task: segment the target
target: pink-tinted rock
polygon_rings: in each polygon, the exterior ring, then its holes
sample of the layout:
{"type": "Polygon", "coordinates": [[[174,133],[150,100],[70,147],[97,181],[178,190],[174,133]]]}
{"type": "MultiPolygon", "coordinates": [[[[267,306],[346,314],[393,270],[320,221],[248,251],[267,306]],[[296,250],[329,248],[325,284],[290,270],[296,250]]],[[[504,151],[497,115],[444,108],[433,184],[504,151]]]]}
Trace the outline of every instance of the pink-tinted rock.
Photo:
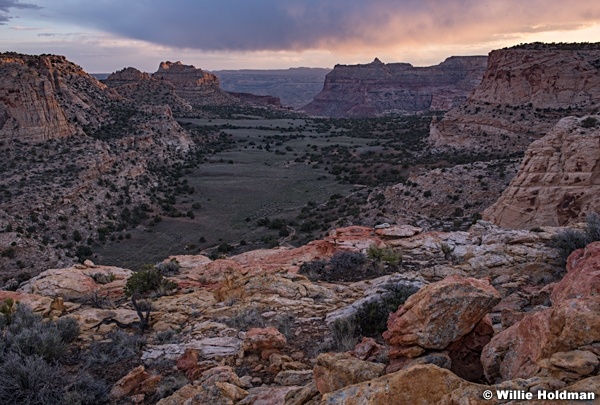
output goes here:
{"type": "Polygon", "coordinates": [[[561,281],[555,286],[551,295],[552,302],[558,302],[566,299],[596,296],[600,296],[600,242],[594,242],[582,249],[577,250],[568,257],[567,264],[567,273],[561,281]]]}
{"type": "Polygon", "coordinates": [[[367,337],[363,337],[362,341],[357,344],[354,349],[350,354],[357,358],[361,360],[372,360],[382,353],[383,349],[373,338],[367,337]]]}
{"type": "Polygon", "coordinates": [[[516,324],[494,336],[484,349],[481,358],[486,377],[490,382],[499,381],[504,381],[516,378],[527,378],[533,376],[540,370],[539,361],[557,352],[573,350],[600,340],[600,297],[563,300],[551,308],[527,316],[516,324]]]}
{"type": "Polygon", "coordinates": [[[245,352],[259,351],[284,348],[287,343],[285,336],[274,327],[269,327],[267,328],[251,328],[246,334],[242,343],[242,347],[245,352]]]}
{"type": "Polygon", "coordinates": [[[400,347],[417,345],[424,348],[433,349],[443,349],[453,342],[472,331],[477,324],[500,300],[500,295],[487,281],[455,276],[451,276],[439,282],[427,285],[410,297],[395,313],[391,314],[388,320],[388,329],[383,336],[390,345],[400,347]]]}
{"type": "Polygon", "coordinates": [[[346,386],[369,380],[378,377],[383,374],[385,368],[384,364],[363,361],[344,353],[322,353],[317,358],[317,363],[314,368],[314,378],[317,388],[321,394],[335,391],[346,386]]]}
{"type": "Polygon", "coordinates": [[[115,383],[110,392],[110,396],[114,401],[130,395],[149,394],[154,392],[162,378],[159,374],[153,376],[146,372],[144,366],[138,366],[132,370],[125,376],[115,383]]]}

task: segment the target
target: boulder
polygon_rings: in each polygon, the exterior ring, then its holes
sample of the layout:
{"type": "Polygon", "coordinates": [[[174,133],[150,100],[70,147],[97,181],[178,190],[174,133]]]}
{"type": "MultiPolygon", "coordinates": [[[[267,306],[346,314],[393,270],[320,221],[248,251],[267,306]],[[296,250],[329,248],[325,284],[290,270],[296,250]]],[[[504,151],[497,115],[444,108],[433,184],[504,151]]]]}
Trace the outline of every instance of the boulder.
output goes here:
{"type": "Polygon", "coordinates": [[[600,296],[600,242],[593,242],[583,249],[579,249],[573,252],[567,259],[567,273],[559,283],[554,288],[551,295],[552,302],[558,302],[566,299],[596,296],[600,296]]]}
{"type": "Polygon", "coordinates": [[[374,363],[363,361],[344,353],[323,353],[318,356],[316,362],[314,369],[314,378],[317,388],[321,394],[336,391],[346,386],[373,379],[382,375],[385,369],[385,364],[374,363]]]}
{"type": "Polygon", "coordinates": [[[37,294],[50,297],[62,297],[67,301],[87,299],[96,291],[113,297],[122,295],[122,291],[126,281],[133,273],[129,270],[116,267],[102,266],[95,266],[91,267],[81,266],[73,266],[73,267],[61,269],[50,269],[43,272],[29,280],[20,287],[17,291],[32,294],[37,294]]]}
{"type": "Polygon", "coordinates": [[[536,375],[540,370],[539,362],[543,359],[551,357],[553,353],[575,350],[581,347],[600,341],[600,297],[593,297],[567,300],[562,301],[551,308],[528,315],[519,322],[493,337],[488,345],[483,349],[481,359],[486,378],[491,382],[498,381],[504,381],[516,378],[526,378],[536,375]]]}
{"type": "Polygon", "coordinates": [[[162,375],[152,375],[145,371],[144,366],[138,366],[132,370],[125,376],[115,383],[110,392],[110,398],[113,400],[118,400],[124,398],[125,396],[129,396],[141,394],[150,394],[156,391],[158,385],[162,379],[162,375]]]}
{"type": "Polygon", "coordinates": [[[246,352],[261,351],[271,349],[280,349],[285,347],[287,343],[285,336],[274,327],[269,327],[267,328],[252,328],[246,333],[242,343],[242,349],[246,352]]]}
{"type": "Polygon", "coordinates": [[[469,383],[461,379],[448,370],[431,365],[418,365],[407,370],[403,370],[380,377],[344,387],[335,391],[324,394],[322,401],[322,405],[358,405],[401,404],[438,404],[446,394],[458,389],[469,385],[469,383]]]}
{"type": "Polygon", "coordinates": [[[492,287],[488,281],[452,276],[439,282],[427,285],[410,297],[395,313],[391,314],[388,320],[388,329],[383,336],[388,343],[393,346],[404,347],[417,346],[428,349],[444,349],[450,344],[472,331],[477,324],[501,299],[499,293],[492,287]]]}

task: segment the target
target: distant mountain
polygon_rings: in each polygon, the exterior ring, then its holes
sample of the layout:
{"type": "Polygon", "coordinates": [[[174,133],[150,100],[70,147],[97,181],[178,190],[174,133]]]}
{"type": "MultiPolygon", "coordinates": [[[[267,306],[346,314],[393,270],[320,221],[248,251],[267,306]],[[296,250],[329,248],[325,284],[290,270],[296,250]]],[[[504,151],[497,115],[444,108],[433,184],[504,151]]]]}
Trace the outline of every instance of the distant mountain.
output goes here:
{"type": "Polygon", "coordinates": [[[257,95],[280,97],[282,105],[297,108],[302,107],[312,100],[315,95],[321,91],[325,77],[332,69],[322,68],[307,68],[302,67],[282,70],[223,70],[211,72],[219,78],[222,88],[227,91],[234,92],[251,93],[257,95]]]}
{"type": "Polygon", "coordinates": [[[310,103],[301,109],[307,113],[318,116],[341,117],[372,117],[388,112],[415,112],[433,110],[448,110],[464,102],[467,96],[480,82],[487,65],[487,56],[467,56],[465,57],[450,57],[439,65],[427,67],[415,67],[407,63],[395,63],[385,64],[376,58],[371,64],[345,65],[338,65],[327,75],[323,89],[310,103]]]}

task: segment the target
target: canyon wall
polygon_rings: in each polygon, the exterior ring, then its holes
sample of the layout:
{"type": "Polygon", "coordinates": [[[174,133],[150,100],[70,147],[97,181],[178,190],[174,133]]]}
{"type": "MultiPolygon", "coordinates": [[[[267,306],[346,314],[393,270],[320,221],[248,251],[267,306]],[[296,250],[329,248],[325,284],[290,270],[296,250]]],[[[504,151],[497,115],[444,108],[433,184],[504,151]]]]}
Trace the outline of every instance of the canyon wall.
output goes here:
{"type": "Polygon", "coordinates": [[[336,65],[326,78],[323,90],[306,106],[301,109],[311,115],[337,117],[370,117],[389,112],[405,112],[412,113],[431,110],[448,110],[464,102],[468,94],[478,85],[485,70],[487,58],[483,56],[470,56],[466,57],[450,57],[439,65],[428,67],[414,67],[407,63],[396,63],[384,64],[377,58],[371,64],[355,65],[336,65]]]}
{"type": "Polygon", "coordinates": [[[530,145],[518,173],[513,179],[496,203],[483,212],[483,218],[505,228],[529,228],[543,226],[562,226],[575,222],[583,222],[586,213],[600,211],[600,115],[585,118],[569,117],[563,119],[545,136],[530,145]]]}
{"type": "Polygon", "coordinates": [[[448,112],[441,121],[432,123],[430,137],[432,144],[439,148],[453,148],[465,150],[492,152],[500,151],[523,152],[530,143],[546,134],[561,118],[571,115],[581,116],[592,113],[600,108],[600,49],[593,44],[579,46],[575,44],[571,46],[532,44],[508,49],[492,51],[489,56],[488,67],[479,86],[470,94],[466,103],[448,112]]]}

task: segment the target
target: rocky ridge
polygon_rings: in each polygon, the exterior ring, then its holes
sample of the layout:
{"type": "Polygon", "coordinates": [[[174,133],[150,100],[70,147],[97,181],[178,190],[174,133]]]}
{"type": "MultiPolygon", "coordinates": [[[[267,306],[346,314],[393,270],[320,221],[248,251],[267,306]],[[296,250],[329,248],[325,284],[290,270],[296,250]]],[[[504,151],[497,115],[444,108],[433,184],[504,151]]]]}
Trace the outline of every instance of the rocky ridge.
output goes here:
{"type": "Polygon", "coordinates": [[[343,117],[371,117],[390,112],[405,112],[412,113],[433,110],[448,110],[463,103],[466,97],[479,83],[484,72],[487,58],[483,56],[471,56],[467,57],[450,57],[438,65],[429,67],[414,67],[407,63],[395,63],[385,64],[376,58],[371,64],[357,65],[337,65],[326,77],[323,90],[307,105],[300,109],[312,115],[338,118],[343,117]]]}
{"type": "Polygon", "coordinates": [[[600,70],[598,66],[600,51],[596,46],[564,48],[549,46],[542,49],[512,48],[492,51],[489,55],[488,66],[481,82],[468,97],[465,104],[448,112],[442,120],[432,123],[430,137],[432,143],[437,147],[476,151],[487,151],[502,150],[519,152],[525,150],[530,143],[544,135],[562,118],[568,115],[584,115],[593,113],[600,108],[597,101],[600,96],[600,70]]]}
{"type": "Polygon", "coordinates": [[[169,106],[177,116],[186,116],[192,113],[193,107],[237,105],[248,105],[275,108],[282,108],[279,98],[270,96],[228,92],[222,90],[218,78],[214,74],[206,72],[191,65],[184,65],[180,62],[168,62],[161,62],[158,71],[151,75],[131,67],[123,69],[108,76],[104,81],[108,86],[115,89],[120,95],[140,103],[169,106]]]}
{"type": "Polygon", "coordinates": [[[600,206],[600,116],[590,116],[585,118],[569,117],[562,119],[542,138],[532,143],[527,150],[519,171],[497,201],[483,212],[483,218],[506,228],[529,228],[539,226],[562,226],[583,220],[586,213],[597,211],[600,206]]]}
{"type": "MultiPolygon", "coordinates": [[[[326,238],[302,247],[255,251],[214,261],[202,256],[176,256],[164,261],[179,260],[180,270],[168,278],[178,285],[176,293],[152,298],[149,340],[136,367],[116,381],[110,394],[114,404],[133,400],[139,403],[182,404],[190,400],[245,404],[258,403],[279,404],[380,403],[401,398],[408,403],[458,404],[469,398],[478,402],[484,389],[517,389],[535,393],[540,390],[585,390],[599,393],[597,339],[595,335],[596,265],[600,257],[599,243],[594,243],[570,256],[565,279],[555,284],[558,265],[551,258],[558,256],[546,243],[560,228],[545,227],[539,232],[505,230],[481,221],[466,232],[425,232],[400,226],[386,230],[356,227],[338,229],[326,238]],[[417,283],[421,288],[389,317],[385,340],[365,338],[348,353],[319,353],[331,338],[327,320],[335,313],[347,318],[366,302],[378,302],[391,283],[417,283]],[[399,273],[357,282],[312,282],[297,272],[301,264],[317,259],[328,259],[340,251],[363,251],[372,245],[402,250],[403,258],[399,273]],[[157,401],[155,395],[174,373],[186,375],[177,390],[157,401]],[[173,343],[161,342],[159,336],[169,330],[178,337],[173,343]],[[176,367],[158,371],[158,365],[168,361],[176,367]],[[446,255],[443,244],[452,248],[451,255],[446,255]],[[248,323],[244,327],[236,326],[242,318],[248,323]],[[553,327],[567,321],[568,328],[553,327]],[[282,314],[290,318],[281,324],[282,314]],[[540,327],[532,327],[539,318],[540,327]]],[[[119,298],[130,271],[87,263],[68,269],[48,270],[24,284],[15,292],[0,292],[0,299],[14,297],[48,317],[69,317],[77,320],[82,330],[79,344],[106,338],[111,331],[135,322],[138,316],[127,301],[119,298]],[[112,299],[113,307],[94,307],[86,302],[91,293],[112,299]]],[[[502,403],[495,399],[487,403],[502,403]]]]}
{"type": "Polygon", "coordinates": [[[62,56],[50,55],[32,56],[13,53],[2,53],[0,59],[0,141],[16,139],[27,142],[39,142],[52,139],[83,135],[83,126],[96,127],[109,117],[107,113],[111,105],[118,103],[121,99],[117,94],[84,72],[82,68],[68,61],[62,56]]]}
{"type": "Polygon", "coordinates": [[[33,276],[38,264],[44,263],[57,266],[72,264],[76,253],[84,253],[86,245],[107,234],[98,235],[97,229],[114,230],[119,227],[115,207],[127,218],[132,219],[132,211],[141,215],[140,206],[150,209],[147,183],[160,183],[156,170],[182,160],[195,146],[190,136],[174,119],[168,106],[143,104],[126,99],[61,56],[47,55],[34,56],[6,53],[0,56],[0,68],[5,73],[0,80],[0,109],[3,117],[0,132],[0,148],[2,152],[0,188],[4,191],[0,197],[0,266],[4,271],[2,276],[5,281],[24,271],[33,276]],[[110,199],[115,195],[114,207],[110,199]]]}

